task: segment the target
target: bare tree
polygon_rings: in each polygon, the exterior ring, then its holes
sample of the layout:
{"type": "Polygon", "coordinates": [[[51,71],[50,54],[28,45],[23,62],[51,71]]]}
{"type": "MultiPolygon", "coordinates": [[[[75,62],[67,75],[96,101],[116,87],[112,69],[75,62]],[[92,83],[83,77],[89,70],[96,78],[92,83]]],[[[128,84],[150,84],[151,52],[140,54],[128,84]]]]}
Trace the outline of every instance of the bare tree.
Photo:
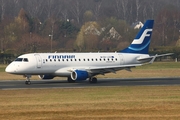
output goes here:
{"type": "Polygon", "coordinates": [[[80,23],[80,18],[83,8],[83,6],[82,6],[80,1],[78,0],[71,0],[72,8],[70,10],[73,15],[75,18],[78,24],[80,23]]]}
{"type": "Polygon", "coordinates": [[[155,12],[155,6],[156,2],[154,1],[149,1],[148,4],[151,10],[151,18],[154,18],[155,12]]]}
{"type": "Polygon", "coordinates": [[[100,11],[102,4],[102,0],[96,0],[95,3],[94,15],[96,20],[98,20],[98,19],[100,15],[100,11]]]}
{"type": "MultiPolygon", "coordinates": [[[[59,1],[55,0],[54,3],[53,15],[57,18],[61,15],[63,9],[65,4],[64,3],[63,1],[59,1]]],[[[66,7],[65,10],[66,12],[66,7]]],[[[65,13],[65,12],[64,11],[64,13],[65,13]]]]}
{"type": "Polygon", "coordinates": [[[47,18],[50,19],[48,18],[52,17],[53,3],[54,0],[47,0],[45,1],[44,1],[46,5],[45,10],[47,14],[47,18]]]}
{"type": "Polygon", "coordinates": [[[128,18],[128,22],[131,22],[129,23],[134,22],[133,13],[133,5],[134,7],[133,2],[135,0],[130,0],[130,4],[131,3],[128,7],[129,14],[128,18]]]}
{"type": "Polygon", "coordinates": [[[5,10],[5,4],[6,6],[5,0],[0,0],[1,13],[1,20],[5,19],[4,18],[5,10]]]}
{"type": "Polygon", "coordinates": [[[128,10],[128,0],[121,0],[122,9],[123,15],[123,19],[126,20],[127,20],[128,10]]]}
{"type": "Polygon", "coordinates": [[[121,16],[121,1],[123,0],[115,0],[115,4],[114,7],[116,11],[118,18],[122,17],[121,16]]]}
{"type": "Polygon", "coordinates": [[[25,3],[28,1],[24,0],[4,0],[4,3],[5,1],[7,8],[6,6],[5,16],[16,17],[19,12],[21,9],[22,8],[27,8],[27,4],[25,3]]]}
{"type": "Polygon", "coordinates": [[[141,5],[140,0],[136,0],[135,2],[136,8],[136,20],[137,22],[139,18],[139,14],[140,10],[139,12],[141,5]]]}
{"type": "Polygon", "coordinates": [[[41,16],[43,12],[44,8],[44,3],[43,5],[44,1],[45,0],[30,0],[28,1],[27,2],[28,6],[27,9],[31,16],[34,17],[38,18],[38,16],[41,16]]]}
{"type": "Polygon", "coordinates": [[[62,8],[62,4],[60,3],[63,1],[55,0],[36,0],[36,2],[34,3],[39,4],[43,4],[41,5],[37,5],[36,8],[37,6],[37,11],[36,11],[38,15],[42,15],[43,19],[49,19],[53,17],[54,18],[58,18],[60,16],[62,8]],[[39,11],[38,9],[39,6],[39,11]]]}
{"type": "Polygon", "coordinates": [[[60,16],[64,21],[68,21],[66,20],[70,18],[68,18],[69,16],[69,7],[68,6],[70,1],[68,0],[61,0],[63,1],[59,2],[56,8],[56,16],[60,16]]]}
{"type": "Polygon", "coordinates": [[[120,18],[126,20],[127,20],[127,19],[129,12],[128,14],[129,10],[129,7],[128,6],[129,0],[115,0],[115,6],[114,4],[117,14],[118,18],[120,18]]]}
{"type": "Polygon", "coordinates": [[[63,9],[61,12],[62,16],[65,21],[67,21],[68,17],[68,13],[67,9],[63,9]]]}
{"type": "Polygon", "coordinates": [[[20,2],[20,0],[13,0],[13,4],[14,2],[15,6],[19,6],[18,5],[20,2]]]}

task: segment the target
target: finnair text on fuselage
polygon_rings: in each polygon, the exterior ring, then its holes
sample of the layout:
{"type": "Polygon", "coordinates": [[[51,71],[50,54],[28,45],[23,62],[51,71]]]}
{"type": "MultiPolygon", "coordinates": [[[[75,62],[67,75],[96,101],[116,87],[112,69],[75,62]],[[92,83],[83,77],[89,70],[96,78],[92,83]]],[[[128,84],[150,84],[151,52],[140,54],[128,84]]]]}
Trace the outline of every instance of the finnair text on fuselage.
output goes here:
{"type": "Polygon", "coordinates": [[[48,55],[48,59],[69,59],[76,58],[76,56],[74,55],[48,55]]]}

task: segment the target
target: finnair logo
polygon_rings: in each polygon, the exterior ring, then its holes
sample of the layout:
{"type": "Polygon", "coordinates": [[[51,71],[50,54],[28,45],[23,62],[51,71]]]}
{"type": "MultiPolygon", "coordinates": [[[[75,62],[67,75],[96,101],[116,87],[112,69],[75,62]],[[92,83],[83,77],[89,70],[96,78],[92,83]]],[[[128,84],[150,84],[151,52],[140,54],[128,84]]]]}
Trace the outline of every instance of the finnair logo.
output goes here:
{"type": "Polygon", "coordinates": [[[133,44],[142,44],[145,38],[146,37],[150,37],[150,33],[149,35],[148,32],[152,32],[152,29],[148,29],[144,30],[144,31],[140,38],[138,39],[134,39],[132,43],[133,44]]]}
{"type": "Polygon", "coordinates": [[[49,54],[48,59],[70,59],[75,58],[75,55],[50,55],[49,54]]]}

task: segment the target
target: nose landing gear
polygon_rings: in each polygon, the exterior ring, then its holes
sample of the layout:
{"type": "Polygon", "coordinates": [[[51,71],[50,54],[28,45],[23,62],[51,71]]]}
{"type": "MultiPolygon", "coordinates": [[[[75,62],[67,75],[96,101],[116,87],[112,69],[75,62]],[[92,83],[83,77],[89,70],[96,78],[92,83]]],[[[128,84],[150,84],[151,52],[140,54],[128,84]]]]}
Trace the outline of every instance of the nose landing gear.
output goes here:
{"type": "Polygon", "coordinates": [[[26,78],[25,84],[28,85],[30,85],[31,84],[31,80],[30,82],[31,75],[24,75],[26,78]]]}

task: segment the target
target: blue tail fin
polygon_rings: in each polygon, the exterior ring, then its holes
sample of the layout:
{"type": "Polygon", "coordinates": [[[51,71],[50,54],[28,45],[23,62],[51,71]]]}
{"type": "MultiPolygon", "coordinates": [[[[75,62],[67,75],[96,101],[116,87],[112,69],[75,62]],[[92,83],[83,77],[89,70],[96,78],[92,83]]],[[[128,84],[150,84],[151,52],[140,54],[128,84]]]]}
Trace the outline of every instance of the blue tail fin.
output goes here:
{"type": "Polygon", "coordinates": [[[152,31],[154,20],[147,20],[143,27],[142,27],[140,31],[137,35],[136,37],[128,48],[123,49],[125,50],[119,51],[122,53],[133,53],[144,54],[148,54],[150,42],[151,39],[152,31]]]}

